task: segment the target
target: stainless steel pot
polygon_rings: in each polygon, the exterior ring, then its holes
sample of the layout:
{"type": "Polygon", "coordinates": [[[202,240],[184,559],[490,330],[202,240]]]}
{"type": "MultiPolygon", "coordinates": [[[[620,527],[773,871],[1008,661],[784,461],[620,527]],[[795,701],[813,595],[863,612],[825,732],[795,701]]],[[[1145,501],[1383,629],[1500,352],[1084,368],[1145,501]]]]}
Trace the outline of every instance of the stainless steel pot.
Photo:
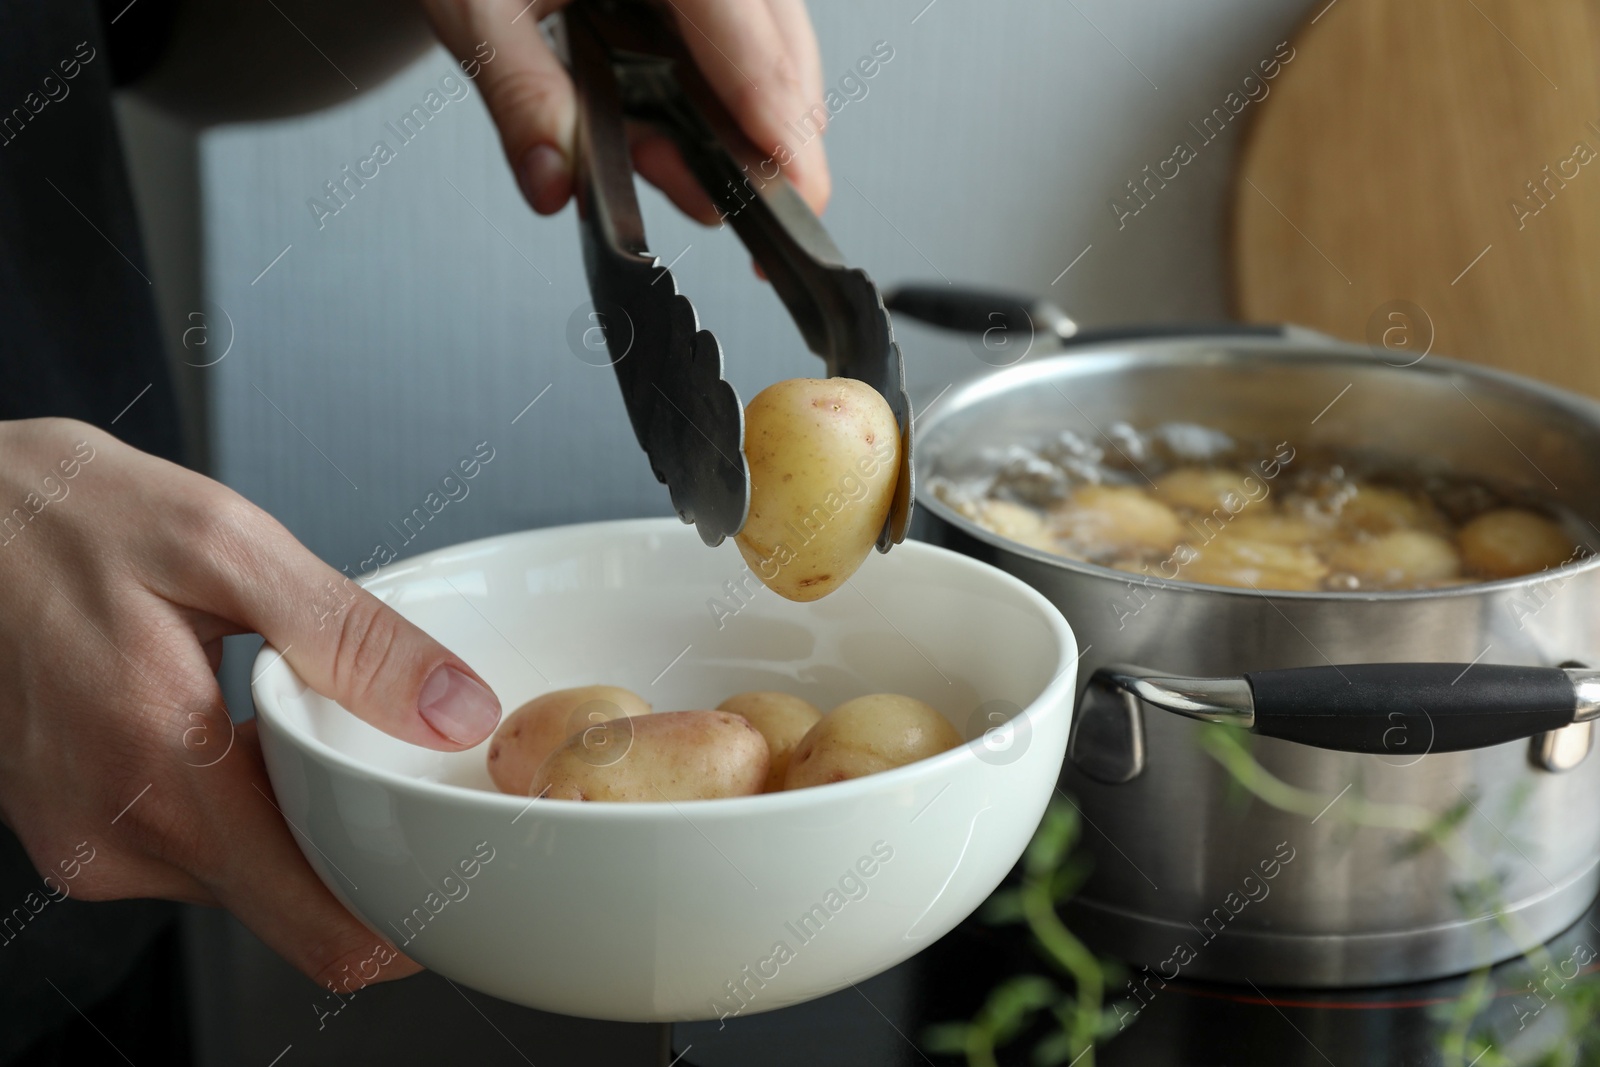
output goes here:
{"type": "Polygon", "coordinates": [[[918,418],[919,535],[986,560],[1028,581],[1064,610],[1083,649],[1083,689],[1061,787],[1081,811],[1094,871],[1071,905],[1075,930],[1095,947],[1143,965],[1124,994],[1138,996],[1180,976],[1295,986],[1376,985],[1442,976],[1520,954],[1575,922],[1600,888],[1600,759],[1589,754],[1600,683],[1582,664],[1600,661],[1600,557],[1528,577],[1433,591],[1374,593],[1259,592],[1138,576],[1053,556],[1000,538],[964,518],[929,490],[935,476],[962,474],[986,447],[1043,441],[1065,429],[1093,438],[1118,419],[1141,428],[1176,420],[1210,425],[1245,440],[1383,450],[1551,499],[1592,521],[1600,510],[1600,405],[1512,376],[1435,357],[1402,369],[1368,349],[1300,336],[1195,336],[1089,342],[1067,355],[1029,360],[952,389],[918,418]]]}

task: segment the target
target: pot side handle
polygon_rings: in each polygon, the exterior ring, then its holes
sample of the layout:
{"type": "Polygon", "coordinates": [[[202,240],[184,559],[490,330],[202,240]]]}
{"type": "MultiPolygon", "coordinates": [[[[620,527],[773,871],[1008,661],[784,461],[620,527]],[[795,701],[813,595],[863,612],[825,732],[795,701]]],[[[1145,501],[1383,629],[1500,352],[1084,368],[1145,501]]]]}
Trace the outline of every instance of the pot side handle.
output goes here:
{"type": "Polygon", "coordinates": [[[1375,754],[1408,755],[1476,749],[1521,740],[1593,717],[1600,709],[1593,697],[1600,686],[1593,671],[1523,666],[1437,663],[1373,663],[1251,672],[1244,675],[1253,695],[1254,733],[1327,749],[1375,754]]]}
{"type": "Polygon", "coordinates": [[[1539,736],[1600,717],[1600,671],[1583,667],[1548,668],[1500,665],[1433,663],[1372,663],[1260,671],[1230,678],[1185,678],[1131,665],[1104,665],[1090,676],[1073,728],[1068,757],[1090,777],[1115,785],[1142,774],[1144,759],[1142,705],[1327,750],[1419,757],[1426,754],[1482,748],[1539,736]]]}

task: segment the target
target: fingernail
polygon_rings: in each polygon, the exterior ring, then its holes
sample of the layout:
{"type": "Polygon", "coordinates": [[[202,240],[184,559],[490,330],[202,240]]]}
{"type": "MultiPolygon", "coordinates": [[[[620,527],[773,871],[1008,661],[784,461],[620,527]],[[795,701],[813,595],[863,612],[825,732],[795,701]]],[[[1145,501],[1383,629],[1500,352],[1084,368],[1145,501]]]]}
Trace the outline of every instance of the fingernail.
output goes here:
{"type": "Polygon", "coordinates": [[[555,148],[549,145],[539,145],[528,150],[522,158],[517,177],[522,192],[529,205],[541,213],[550,213],[558,209],[568,195],[570,184],[570,175],[565,157],[555,148]]]}
{"type": "Polygon", "coordinates": [[[419,715],[439,733],[457,744],[475,744],[488,736],[498,723],[500,715],[498,702],[489,690],[469,676],[450,665],[440,665],[425,680],[419,699],[419,715]]]}

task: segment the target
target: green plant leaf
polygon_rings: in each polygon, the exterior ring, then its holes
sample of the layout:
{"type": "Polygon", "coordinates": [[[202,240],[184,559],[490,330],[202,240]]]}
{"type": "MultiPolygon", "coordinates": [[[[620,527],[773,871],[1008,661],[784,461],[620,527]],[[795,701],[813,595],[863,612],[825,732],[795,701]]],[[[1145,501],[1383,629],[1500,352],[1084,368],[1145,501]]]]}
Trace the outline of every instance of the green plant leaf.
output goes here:
{"type": "Polygon", "coordinates": [[[1053,1004],[1059,994],[1053,982],[1043,976],[1025,975],[1008,979],[992,991],[981,1014],[994,1035],[996,1044],[1003,1044],[1021,1031],[1034,1013],[1053,1004]]]}
{"type": "Polygon", "coordinates": [[[1065,856],[1077,840],[1079,827],[1077,811],[1066,802],[1053,798],[1025,854],[1024,867],[1028,876],[1039,877],[1059,868],[1065,856]]]}
{"type": "Polygon", "coordinates": [[[1069,1062],[1075,1054],[1075,1048],[1072,1036],[1063,1031],[1058,1030],[1043,1038],[1035,1047],[1031,1061],[1038,1067],[1054,1067],[1069,1062]]]}
{"type": "Polygon", "coordinates": [[[925,1051],[940,1055],[963,1055],[966,1048],[968,1034],[971,1029],[971,1024],[964,1022],[948,1022],[928,1026],[922,1031],[920,1047],[925,1051]]]}
{"type": "Polygon", "coordinates": [[[1066,857],[1060,868],[1051,875],[1049,881],[1049,889],[1052,899],[1058,903],[1064,902],[1080,889],[1087,880],[1092,870],[1092,864],[1087,857],[1074,855],[1066,857]]]}
{"type": "Polygon", "coordinates": [[[1013,888],[998,890],[985,902],[980,913],[982,921],[995,925],[1019,922],[1025,918],[1021,890],[1013,888]]]}

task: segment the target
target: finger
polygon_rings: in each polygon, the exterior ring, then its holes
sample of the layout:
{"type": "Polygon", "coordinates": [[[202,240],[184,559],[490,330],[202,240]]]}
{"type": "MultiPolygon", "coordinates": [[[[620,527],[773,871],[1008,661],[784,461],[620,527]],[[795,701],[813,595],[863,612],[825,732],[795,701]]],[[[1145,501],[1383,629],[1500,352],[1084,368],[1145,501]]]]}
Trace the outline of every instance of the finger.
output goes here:
{"type": "Polygon", "coordinates": [[[818,142],[829,114],[819,98],[807,86],[820,84],[820,77],[802,73],[802,61],[792,52],[772,10],[763,3],[732,5],[715,0],[675,0],[673,6],[683,39],[701,70],[758,149],[770,155],[815,212],[825,208],[829,192],[826,166],[812,142],[818,142]]]}
{"type": "Polygon", "coordinates": [[[821,137],[817,136],[801,144],[795,156],[799,169],[796,178],[792,164],[790,170],[785,172],[815,214],[822,215],[831,200],[832,185],[825,147],[821,137]]]}
{"type": "Polygon", "coordinates": [[[118,895],[117,899],[161,899],[211,907],[219,906],[217,899],[210,889],[186,873],[170,866],[151,863],[140,863],[142,888],[118,895]]]}
{"type": "Polygon", "coordinates": [[[442,41],[462,63],[477,63],[477,82],[498,132],[508,161],[524,197],[535,211],[548,215],[560,210],[570,197],[576,105],[573,87],[563,66],[539,32],[537,21],[563,5],[559,0],[542,0],[530,7],[526,0],[427,0],[424,5],[442,41]]]}
{"type": "Polygon", "coordinates": [[[182,613],[185,621],[194,634],[196,640],[204,652],[213,675],[220,671],[225,649],[223,638],[248,632],[246,628],[206,612],[184,609],[182,613]]]}
{"type": "Polygon", "coordinates": [[[830,114],[825,107],[820,52],[813,25],[803,0],[767,0],[781,35],[789,47],[800,74],[806,118],[798,122],[801,132],[788,144],[796,157],[787,171],[815,213],[822,214],[831,198],[831,179],[820,129],[809,135],[814,117],[825,126],[830,114]]]}
{"type": "Polygon", "coordinates": [[[806,101],[820,100],[823,96],[820,51],[814,29],[804,0],[766,0],[779,32],[794,58],[806,101]]]}
{"type": "MultiPolygon", "coordinates": [[[[161,899],[211,906],[217,906],[217,898],[206,886],[186,872],[163,860],[126,849],[95,848],[70,877],[64,877],[45,864],[35,866],[41,873],[45,892],[56,899],[74,898],[90,902],[129,899],[161,899]]],[[[58,848],[52,855],[64,854],[58,848]]]]}
{"type": "MultiPolygon", "coordinates": [[[[421,968],[397,950],[389,939],[374,934],[344,908],[312,870],[281,813],[264,772],[253,722],[241,724],[239,742],[207,784],[208,809],[215,814],[209,849],[202,854],[200,876],[209,883],[217,900],[276,952],[318,984],[344,995],[372,983],[405,977],[421,968]]],[[[339,871],[330,870],[330,878],[341,878],[339,871]]]]}
{"type": "Polygon", "coordinates": [[[198,587],[210,610],[261,633],[305,682],[377,728],[413,744],[449,751],[470,747],[490,735],[500,719],[500,704],[488,687],[466,663],[350,579],[323,563],[266,513],[231,494],[210,521],[215,528],[200,540],[209,547],[196,561],[198,587]]]}
{"type": "Polygon", "coordinates": [[[667,136],[642,130],[632,135],[632,157],[636,172],[662,191],[680,211],[696,221],[709,226],[716,225],[720,220],[719,212],[704,189],[688,169],[676,147],[667,136]]]}

